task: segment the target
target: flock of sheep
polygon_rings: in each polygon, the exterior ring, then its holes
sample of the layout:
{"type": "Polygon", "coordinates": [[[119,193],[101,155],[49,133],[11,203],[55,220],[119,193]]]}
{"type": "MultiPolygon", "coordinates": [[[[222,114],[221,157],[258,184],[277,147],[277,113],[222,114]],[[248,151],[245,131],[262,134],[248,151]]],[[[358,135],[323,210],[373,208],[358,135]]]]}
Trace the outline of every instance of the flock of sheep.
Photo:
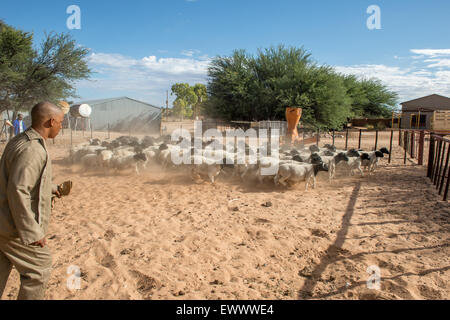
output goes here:
{"type": "Polygon", "coordinates": [[[321,171],[327,171],[330,182],[334,179],[337,169],[345,171],[350,175],[358,172],[363,176],[363,170],[367,170],[371,174],[376,169],[379,158],[390,152],[385,147],[375,151],[354,150],[338,150],[333,146],[328,144],[321,148],[315,145],[308,146],[291,146],[285,145],[280,148],[278,157],[266,156],[267,150],[260,149],[254,150],[245,144],[246,156],[241,153],[233,153],[222,150],[212,149],[210,145],[213,141],[202,141],[202,150],[191,149],[191,161],[187,164],[180,164],[174,163],[172,155],[176,154],[182,156],[186,150],[181,148],[179,142],[171,142],[169,136],[155,138],[147,136],[140,140],[136,137],[122,136],[110,142],[97,139],[92,139],[88,142],[71,148],[68,159],[71,164],[81,164],[85,170],[98,169],[116,171],[130,169],[135,170],[137,175],[150,164],[157,164],[165,168],[171,167],[183,170],[193,178],[206,177],[213,183],[220,174],[230,174],[234,176],[238,176],[243,180],[255,179],[262,183],[269,180],[276,185],[280,184],[284,186],[302,181],[306,182],[305,190],[312,183],[312,187],[315,188],[317,174],[321,171]],[[273,168],[277,169],[268,175],[264,169],[273,168]],[[253,153],[255,161],[249,161],[248,155],[253,153]]]}

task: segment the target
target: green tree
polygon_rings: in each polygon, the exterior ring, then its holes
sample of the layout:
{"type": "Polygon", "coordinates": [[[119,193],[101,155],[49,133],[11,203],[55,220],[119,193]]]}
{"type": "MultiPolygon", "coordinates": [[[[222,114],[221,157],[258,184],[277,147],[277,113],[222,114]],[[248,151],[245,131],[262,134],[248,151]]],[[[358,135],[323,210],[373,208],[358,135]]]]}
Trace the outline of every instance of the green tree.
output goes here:
{"type": "Polygon", "coordinates": [[[91,72],[87,64],[86,58],[89,51],[85,48],[78,46],[69,34],[47,34],[39,50],[33,49],[33,35],[14,28],[1,22],[0,27],[0,112],[7,110],[13,110],[15,114],[19,111],[28,111],[36,103],[43,100],[54,101],[65,100],[70,97],[76,97],[74,85],[76,81],[88,78],[91,72]]]}
{"type": "Polygon", "coordinates": [[[347,89],[347,94],[352,100],[352,112],[353,117],[366,117],[370,118],[379,117],[391,117],[392,112],[395,108],[397,102],[398,96],[395,92],[390,91],[377,79],[359,79],[353,75],[343,76],[345,85],[347,89]]]}
{"type": "Polygon", "coordinates": [[[193,110],[193,116],[197,116],[203,113],[203,109],[202,108],[208,97],[207,94],[207,90],[206,85],[202,84],[196,84],[193,86],[193,90],[197,98],[197,103],[194,105],[193,110]]]}
{"type": "Polygon", "coordinates": [[[386,105],[395,104],[395,95],[375,80],[359,80],[355,77],[338,74],[334,69],[328,66],[319,66],[311,59],[311,55],[302,48],[280,46],[259,50],[257,56],[250,56],[243,50],[237,50],[229,57],[216,57],[211,63],[208,70],[209,81],[208,86],[209,101],[205,106],[206,113],[213,117],[229,120],[245,120],[249,121],[266,120],[285,120],[285,108],[289,106],[303,108],[302,122],[307,125],[324,128],[338,128],[355,114],[385,114],[386,105]]]}
{"type": "Polygon", "coordinates": [[[171,95],[176,95],[176,98],[174,102],[174,113],[182,118],[187,117],[189,118],[200,113],[203,103],[207,101],[207,92],[205,84],[198,84],[191,86],[187,83],[177,83],[172,86],[171,91],[171,95]]]}
{"type": "Polygon", "coordinates": [[[364,79],[360,81],[362,89],[365,94],[367,99],[367,103],[363,105],[364,112],[364,116],[369,117],[379,117],[390,118],[397,102],[398,96],[397,94],[389,90],[382,84],[380,80],[376,79],[364,79]]]}

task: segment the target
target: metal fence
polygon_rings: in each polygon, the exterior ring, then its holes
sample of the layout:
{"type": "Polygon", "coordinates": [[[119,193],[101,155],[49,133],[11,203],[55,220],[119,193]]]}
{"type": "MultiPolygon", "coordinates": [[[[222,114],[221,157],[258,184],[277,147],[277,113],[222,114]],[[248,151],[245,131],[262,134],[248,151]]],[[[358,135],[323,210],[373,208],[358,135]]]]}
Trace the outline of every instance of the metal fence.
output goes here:
{"type": "Polygon", "coordinates": [[[430,143],[428,164],[427,177],[431,179],[431,180],[438,190],[439,195],[443,194],[443,200],[447,201],[450,180],[449,175],[450,140],[443,137],[439,135],[431,134],[430,139],[430,143]]]}
{"type": "Polygon", "coordinates": [[[405,165],[408,155],[411,159],[415,159],[418,161],[418,165],[424,165],[424,155],[428,149],[428,145],[430,137],[430,132],[425,130],[417,130],[403,129],[399,131],[399,144],[404,150],[404,161],[405,165]],[[426,147],[425,141],[428,142],[426,147]]]}
{"type": "Polygon", "coordinates": [[[449,172],[450,140],[445,138],[444,136],[450,134],[448,131],[440,131],[434,132],[427,130],[419,130],[403,129],[399,131],[399,144],[404,150],[404,164],[408,156],[412,159],[417,159],[419,165],[427,165],[427,177],[431,179],[431,180],[438,190],[439,195],[443,194],[443,200],[446,201],[448,197],[449,181],[449,172]]]}

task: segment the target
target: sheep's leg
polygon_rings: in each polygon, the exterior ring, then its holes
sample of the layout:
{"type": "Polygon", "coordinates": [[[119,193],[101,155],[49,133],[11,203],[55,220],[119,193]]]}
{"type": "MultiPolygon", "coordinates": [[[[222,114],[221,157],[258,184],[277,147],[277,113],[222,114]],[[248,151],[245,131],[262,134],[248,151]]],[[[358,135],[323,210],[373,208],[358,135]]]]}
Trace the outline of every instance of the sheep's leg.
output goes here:
{"type": "Polygon", "coordinates": [[[360,166],[357,168],[360,172],[362,178],[364,176],[363,171],[360,166]]]}
{"type": "Polygon", "coordinates": [[[264,178],[261,173],[261,168],[259,168],[257,172],[258,176],[258,180],[260,184],[263,184],[264,180],[264,178]]]}
{"type": "Polygon", "coordinates": [[[336,165],[333,165],[332,172],[332,179],[334,179],[336,174],[336,165]]]}
{"type": "Polygon", "coordinates": [[[311,175],[307,175],[309,176],[305,179],[305,191],[309,190],[308,189],[308,184],[310,183],[311,175]]]}
{"type": "Polygon", "coordinates": [[[208,173],[208,176],[212,183],[214,184],[214,180],[215,178],[214,174],[210,173],[208,173]]]}
{"type": "Polygon", "coordinates": [[[280,177],[282,178],[278,180],[280,184],[281,184],[286,187],[287,186],[286,181],[289,177],[289,176],[285,177],[280,177]]]}
{"type": "Polygon", "coordinates": [[[369,165],[368,170],[368,175],[370,176],[373,172],[373,165],[369,165]]]}
{"type": "Polygon", "coordinates": [[[243,180],[246,174],[247,174],[248,168],[249,167],[244,167],[244,169],[241,175],[240,176],[242,180],[243,180]]]}
{"type": "Polygon", "coordinates": [[[371,167],[372,168],[370,168],[373,173],[377,167],[378,161],[374,161],[374,162],[371,167]]]}
{"type": "Polygon", "coordinates": [[[135,171],[138,176],[139,174],[138,163],[136,163],[135,166],[135,171]]]}

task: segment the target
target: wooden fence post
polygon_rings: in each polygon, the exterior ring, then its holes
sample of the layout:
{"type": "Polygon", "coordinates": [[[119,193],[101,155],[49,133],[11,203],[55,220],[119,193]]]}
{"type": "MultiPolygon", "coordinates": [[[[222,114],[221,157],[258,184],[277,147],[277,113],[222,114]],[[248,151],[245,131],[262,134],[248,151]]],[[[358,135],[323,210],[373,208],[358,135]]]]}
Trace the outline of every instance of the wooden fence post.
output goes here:
{"type": "MultiPolygon", "coordinates": [[[[441,180],[441,184],[439,190],[439,194],[440,196],[443,188],[446,173],[448,168],[450,153],[450,143],[449,146],[447,153],[446,161],[443,173],[443,179],[441,180]]],[[[447,181],[450,180],[450,171],[447,178],[447,181]]]]}
{"type": "Polygon", "coordinates": [[[332,134],[332,145],[335,146],[335,129],[333,129],[332,134]]]}
{"type": "Polygon", "coordinates": [[[431,133],[430,135],[429,148],[428,166],[427,173],[427,177],[431,179],[432,178],[433,164],[434,160],[434,156],[435,142],[433,137],[431,133]]]}
{"type": "Polygon", "coordinates": [[[403,145],[404,151],[404,163],[406,166],[407,152],[407,148],[408,132],[406,131],[404,131],[404,137],[403,141],[404,147],[403,145]]]}
{"type": "Polygon", "coordinates": [[[415,159],[415,131],[411,131],[411,135],[410,150],[410,154],[411,158],[415,159]]]}
{"type": "Polygon", "coordinates": [[[362,129],[360,129],[359,132],[359,136],[358,149],[361,149],[361,143],[362,133],[362,129]]]}
{"type": "Polygon", "coordinates": [[[390,144],[389,155],[388,163],[390,164],[391,162],[392,148],[393,140],[393,136],[394,130],[391,130],[390,144]]]}
{"type": "Polygon", "coordinates": [[[440,180],[441,178],[442,170],[444,159],[445,152],[446,148],[446,145],[443,140],[442,145],[443,143],[442,154],[439,155],[440,159],[440,163],[438,163],[439,168],[438,171],[437,177],[436,190],[439,186],[440,180]]]}
{"type": "Polygon", "coordinates": [[[447,180],[446,188],[445,188],[443,201],[447,201],[448,192],[449,188],[450,181],[450,177],[448,177],[447,180]]]}
{"type": "Polygon", "coordinates": [[[438,175],[438,165],[440,160],[440,156],[442,148],[442,140],[439,140],[438,145],[436,156],[436,161],[434,167],[434,173],[433,184],[436,184],[437,179],[438,175]]]}
{"type": "Polygon", "coordinates": [[[419,142],[418,159],[418,163],[419,165],[423,165],[424,146],[424,131],[420,131],[419,136],[419,142]]]}
{"type": "Polygon", "coordinates": [[[349,130],[347,127],[346,134],[345,149],[346,151],[348,148],[348,138],[349,130]]]}
{"type": "Polygon", "coordinates": [[[376,130],[375,145],[374,151],[375,150],[377,150],[378,138],[378,130],[376,130]]]}

